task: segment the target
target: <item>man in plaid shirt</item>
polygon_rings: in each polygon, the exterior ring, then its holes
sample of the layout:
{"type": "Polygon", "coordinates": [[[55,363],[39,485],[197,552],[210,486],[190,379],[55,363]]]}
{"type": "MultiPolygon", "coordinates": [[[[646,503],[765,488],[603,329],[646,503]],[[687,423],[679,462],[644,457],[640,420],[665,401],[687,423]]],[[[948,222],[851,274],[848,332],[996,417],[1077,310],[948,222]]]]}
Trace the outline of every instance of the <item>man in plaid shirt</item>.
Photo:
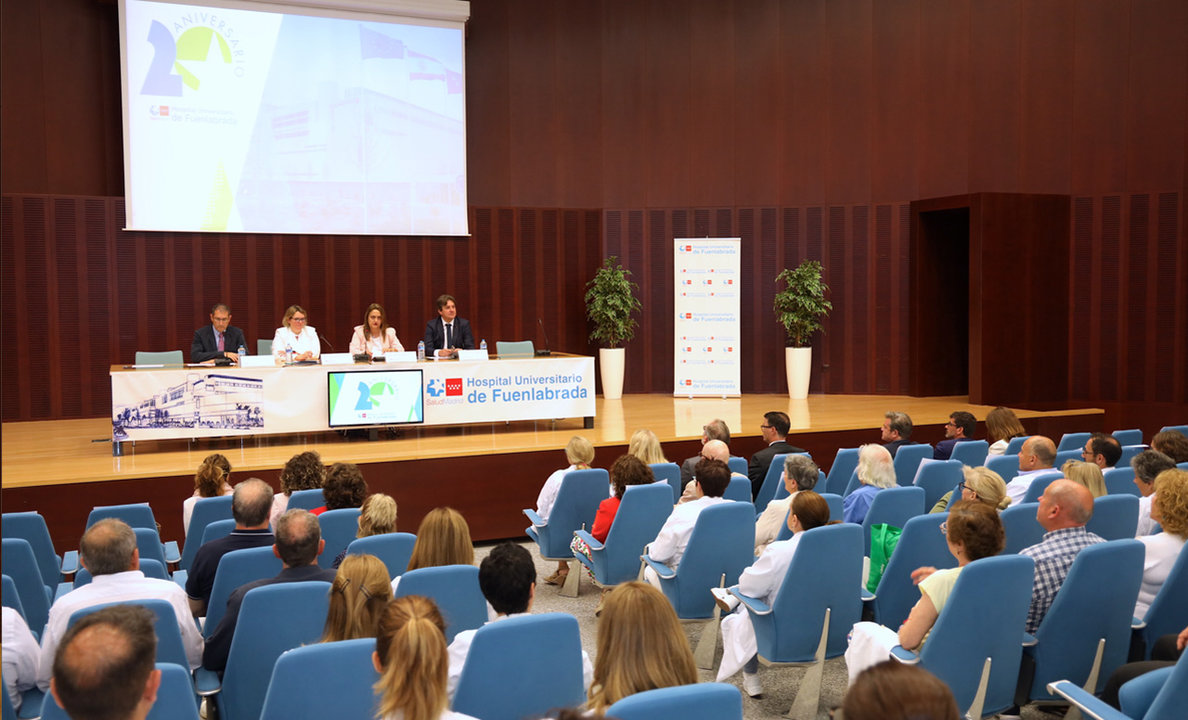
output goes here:
{"type": "Polygon", "coordinates": [[[1086,531],[1085,526],[1093,514],[1093,497],[1087,488],[1071,480],[1059,479],[1048,485],[1040,500],[1036,519],[1046,532],[1041,542],[1022,550],[1020,554],[1032,557],[1036,565],[1032,598],[1026,622],[1026,632],[1034,634],[1053,601],[1078,553],[1085,547],[1105,541],[1100,536],[1086,531]]]}

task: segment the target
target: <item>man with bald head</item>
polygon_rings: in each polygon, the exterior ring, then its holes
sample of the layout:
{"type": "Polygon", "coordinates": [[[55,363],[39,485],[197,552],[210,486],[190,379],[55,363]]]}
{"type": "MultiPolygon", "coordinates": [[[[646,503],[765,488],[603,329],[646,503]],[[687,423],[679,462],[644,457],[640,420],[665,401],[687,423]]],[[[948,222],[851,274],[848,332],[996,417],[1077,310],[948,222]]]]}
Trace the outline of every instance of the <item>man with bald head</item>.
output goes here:
{"type": "Polygon", "coordinates": [[[1011,499],[1011,504],[1018,504],[1022,502],[1027,493],[1035,474],[1043,470],[1053,469],[1053,463],[1056,457],[1056,447],[1052,440],[1044,436],[1036,435],[1028,438],[1023,444],[1018,455],[1019,472],[1006,486],[1007,494],[1011,499]]]}
{"type": "MultiPolygon", "coordinates": [[[[721,441],[728,446],[730,442],[730,431],[725,421],[720,419],[715,419],[704,425],[701,441],[703,446],[710,441],[717,440],[721,441]]],[[[699,453],[683,461],[680,468],[681,474],[681,486],[686,488],[693,480],[695,467],[705,455],[699,453]]]]}
{"type": "Polygon", "coordinates": [[[54,657],[51,689],[55,699],[73,720],[140,720],[146,717],[154,704],[160,684],[161,672],[155,668],[156,639],[153,612],[140,605],[116,605],[88,614],[67,631],[54,657]]]}
{"type": "Polygon", "coordinates": [[[186,583],[186,591],[194,617],[205,616],[209,602],[219,561],[227,553],[237,550],[273,545],[274,539],[269,524],[274,492],[268,484],[257,478],[250,478],[237,484],[233,492],[232,511],[235,527],[229,535],[211,540],[200,547],[193,559],[186,583]]]}
{"type": "MultiPolygon", "coordinates": [[[[728,445],[720,440],[713,439],[707,441],[703,446],[698,461],[705,460],[716,460],[728,465],[730,455],[728,445]]],[[[684,486],[682,494],[678,501],[678,505],[695,500],[699,497],[696,488],[696,479],[695,475],[684,486]]],[[[737,477],[746,478],[747,476],[732,472],[730,475],[731,479],[737,477]]]]}
{"type": "Polygon", "coordinates": [[[1053,601],[1078,553],[1084,548],[1105,541],[1101,537],[1086,530],[1085,526],[1093,515],[1094,499],[1087,488],[1071,480],[1059,479],[1048,485],[1040,499],[1036,520],[1046,531],[1041,542],[1022,550],[1019,554],[1031,557],[1035,562],[1035,573],[1032,598],[1026,622],[1026,632],[1034,633],[1053,601]]]}

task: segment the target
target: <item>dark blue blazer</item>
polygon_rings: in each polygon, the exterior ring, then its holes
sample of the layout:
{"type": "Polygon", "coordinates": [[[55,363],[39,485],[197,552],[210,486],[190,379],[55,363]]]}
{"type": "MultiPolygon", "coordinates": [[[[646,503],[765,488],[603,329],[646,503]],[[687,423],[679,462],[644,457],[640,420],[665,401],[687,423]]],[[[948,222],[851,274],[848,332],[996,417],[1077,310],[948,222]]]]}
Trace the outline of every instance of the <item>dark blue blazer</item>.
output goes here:
{"type": "MultiPolygon", "coordinates": [[[[444,329],[441,317],[440,316],[429,321],[426,326],[424,340],[426,347],[426,355],[431,356],[439,349],[445,349],[444,329]]],[[[454,326],[453,333],[454,347],[462,349],[476,349],[476,344],[469,323],[466,319],[456,317],[453,322],[454,326]]]]}
{"type": "MultiPolygon", "coordinates": [[[[199,362],[222,357],[222,353],[217,350],[217,342],[213,326],[208,324],[195,331],[192,342],[190,357],[191,362],[199,362]]],[[[234,326],[228,326],[224,336],[225,351],[236,352],[241,345],[250,352],[242,330],[234,326]]]]}

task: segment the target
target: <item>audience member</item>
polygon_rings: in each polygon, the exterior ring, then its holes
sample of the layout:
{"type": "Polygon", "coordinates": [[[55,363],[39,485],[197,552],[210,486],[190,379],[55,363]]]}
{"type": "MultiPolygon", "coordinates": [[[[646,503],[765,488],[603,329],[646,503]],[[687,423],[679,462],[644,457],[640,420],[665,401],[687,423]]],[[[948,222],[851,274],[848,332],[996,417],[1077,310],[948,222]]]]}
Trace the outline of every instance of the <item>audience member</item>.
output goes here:
{"type": "MultiPolygon", "coordinates": [[[[394,499],[384,493],[375,493],[370,495],[364,500],[360,510],[356,538],[363,538],[397,531],[397,504],[394,499]]],[[[333,566],[336,570],[340,566],[348,551],[349,546],[341,551],[334,561],[333,566]]]]}
{"type": "Polygon", "coordinates": [[[272,545],[274,541],[273,533],[269,527],[269,513],[273,499],[273,490],[268,484],[258,478],[249,478],[235,487],[232,503],[232,514],[235,521],[235,529],[227,536],[211,540],[200,547],[193,559],[186,583],[186,591],[190,608],[195,617],[205,616],[214,583],[215,575],[221,558],[231,551],[272,545]]]}
{"type": "MultiPolygon", "coordinates": [[[[480,588],[488,603],[495,610],[496,618],[488,622],[496,622],[505,618],[529,613],[534,599],[536,571],[531,555],[524,547],[511,542],[505,542],[494,547],[480,565],[479,572],[480,588]]],[[[449,671],[448,694],[452,699],[477,629],[460,631],[449,646],[449,671]]],[[[588,691],[592,678],[592,667],[587,654],[582,650],[583,674],[583,687],[588,691]]]]}
{"type": "Polygon", "coordinates": [[[756,498],[765,478],[772,461],[777,454],[800,453],[806,452],[788,443],[786,437],[791,427],[790,417],[785,412],[773,411],[765,413],[763,422],[760,426],[762,436],[765,446],[751,457],[748,467],[748,474],[752,487],[752,499],[756,498]]]}
{"type": "Polygon", "coordinates": [[[898,448],[904,445],[917,444],[910,439],[913,430],[913,426],[910,416],[906,413],[898,411],[890,411],[885,414],[885,418],[881,430],[881,438],[883,445],[893,458],[898,448]]]}
{"type": "MultiPolygon", "coordinates": [[[[1006,493],[1006,484],[999,474],[983,466],[962,466],[963,480],[956,489],[959,494],[958,500],[976,500],[984,503],[999,511],[1005,509],[1012,501],[1006,493]]],[[[949,491],[931,508],[930,513],[945,512],[952,499],[954,491],[949,491]]]]}
{"type": "Polygon", "coordinates": [[[1156,477],[1165,470],[1176,468],[1175,464],[1171,458],[1163,453],[1149,448],[1139,453],[1132,459],[1131,464],[1135,474],[1134,482],[1141,494],[1139,503],[1138,524],[1135,537],[1141,537],[1152,534],[1156,528],[1156,523],[1151,518],[1151,505],[1154,495],[1154,482],[1156,477]]]}
{"type": "Polygon", "coordinates": [[[323,489],[323,497],[326,504],[310,511],[316,516],[329,510],[360,508],[367,495],[368,488],[365,480],[357,464],[339,462],[332,465],[326,473],[323,489]]]}
{"type": "MultiPolygon", "coordinates": [[[[474,551],[468,525],[461,513],[449,507],[439,507],[429,512],[422,521],[417,532],[417,537],[407,570],[459,564],[471,566],[474,562],[474,551]]],[[[394,593],[397,588],[400,580],[399,576],[392,580],[391,586],[394,593]]]]}
{"type": "Polygon", "coordinates": [[[849,687],[842,704],[842,716],[847,720],[955,720],[961,716],[953,694],[946,684],[924,669],[892,660],[885,660],[861,672],[849,687]]]}
{"type": "Polygon", "coordinates": [[[380,616],[392,597],[391,579],[384,563],[374,555],[362,554],[347,556],[338,569],[330,589],[328,614],[321,642],[328,642],[375,637],[380,616]]]}
{"type": "Polygon", "coordinates": [[[947,460],[951,457],[953,449],[958,442],[971,441],[976,430],[976,417],[967,411],[957,411],[950,414],[949,421],[944,427],[946,438],[937,443],[934,449],[933,458],[939,460],[947,460]]]}
{"type": "Polygon", "coordinates": [[[1127,663],[1114,671],[1109,678],[1100,696],[1102,700],[1116,708],[1120,708],[1118,696],[1118,691],[1126,682],[1151,671],[1172,666],[1179,660],[1188,642],[1188,626],[1177,635],[1165,635],[1158,638],[1151,651],[1151,660],[1127,663]]]}
{"type": "MultiPolygon", "coordinates": [[[[568,467],[554,471],[546,480],[538,496],[536,506],[536,512],[542,519],[547,521],[558,496],[565,475],[570,471],[589,469],[595,453],[592,445],[586,438],[579,436],[574,436],[568,442],[565,448],[566,459],[569,463],[568,467]]],[[[545,582],[555,581],[565,575],[568,570],[566,561],[559,561],[557,569],[545,582]]]]}
{"type": "Polygon", "coordinates": [[[698,672],[690,646],[670,601],[658,590],[645,583],[627,582],[617,586],[606,595],[605,608],[599,624],[593,680],[589,693],[588,709],[597,715],[603,715],[608,707],[623,698],[647,690],[698,683],[698,672]]]}
{"type": "Polygon", "coordinates": [[[1041,542],[1023,549],[1019,554],[1032,557],[1035,562],[1035,575],[1032,597],[1026,622],[1026,632],[1034,633],[1051,605],[1077,555],[1083,548],[1105,541],[1101,537],[1086,530],[1085,526],[1092,516],[1094,507],[1092,494],[1085,486],[1069,479],[1058,479],[1047,487],[1040,499],[1035,519],[1046,530],[1041,542]]]}
{"type": "Polygon", "coordinates": [[[783,481],[789,496],[777,500],[773,499],[756,520],[754,553],[757,558],[769,544],[775,541],[786,522],[795,496],[800,492],[814,489],[819,477],[819,469],[812,459],[803,455],[790,454],[785,459],[785,467],[783,481]]]}
{"type": "Polygon", "coordinates": [[[843,522],[862,524],[876,493],[884,489],[894,487],[896,483],[894,464],[889,452],[882,446],[875,444],[868,444],[860,447],[857,474],[860,486],[843,499],[843,522]]]}
{"type": "Polygon", "coordinates": [[[118,605],[99,610],[84,617],[65,633],[60,646],[52,659],[52,694],[72,720],[141,720],[147,716],[156,700],[162,674],[154,667],[157,642],[152,611],[138,605],[118,605]]]}
{"type": "Polygon", "coordinates": [[[76,611],[102,604],[147,599],[161,599],[170,603],[176,616],[188,662],[191,670],[198,667],[203,650],[203,641],[192,618],[185,591],[177,584],[167,580],[146,577],[139,569],[140,559],[134,532],[125,522],[109,517],[99,521],[86,530],[79,545],[80,562],[93,576],[92,582],[73,590],[60,598],[52,605],[43,634],[39,664],[38,685],[43,691],[48,689],[56,651],[60,641],[65,635],[70,618],[76,611]]]}
{"type": "Polygon", "coordinates": [[[436,605],[431,599],[420,596],[408,596],[389,601],[380,618],[375,650],[372,655],[373,663],[380,677],[374,688],[379,697],[379,716],[381,720],[476,720],[470,716],[449,710],[449,696],[447,692],[449,661],[444,633],[446,625],[436,605]]]}
{"type": "Polygon", "coordinates": [[[241,606],[245,595],[252,589],[282,583],[309,581],[333,582],[336,576],[334,571],[318,567],[317,558],[324,549],[324,541],[321,537],[317,518],[306,510],[294,509],[285,512],[276,524],[273,551],[282,562],[282,570],[278,575],[248,583],[234,590],[229,597],[226,612],[208,639],[202,660],[203,666],[210,670],[221,672],[225,669],[241,606]]]}
{"type": "Polygon", "coordinates": [[[229,483],[231,470],[231,466],[228,460],[223,454],[213,453],[205,458],[197,470],[194,479],[194,491],[191,497],[187,498],[183,501],[183,534],[188,535],[193,509],[199,499],[223,496],[232,494],[232,489],[229,483]]]}
{"type": "Polygon", "coordinates": [[[1188,438],[1174,429],[1158,432],[1152,439],[1151,448],[1159,451],[1170,457],[1177,464],[1188,462],[1188,438]]]}
{"type": "Polygon", "coordinates": [[[941,531],[945,533],[949,551],[957,559],[958,567],[939,570],[933,567],[921,567],[912,572],[911,577],[920,588],[922,596],[898,631],[869,622],[855,624],[845,656],[851,686],[862,671],[889,658],[890,649],[897,645],[918,652],[945,605],[960,573],[969,563],[982,558],[997,555],[1005,545],[1005,533],[998,513],[985,503],[962,500],[953,504],[947,521],[941,525],[941,531]]]}
{"type": "Polygon", "coordinates": [[[1107,491],[1101,467],[1094,463],[1086,461],[1067,460],[1062,467],[1061,471],[1066,479],[1073,481],[1085,487],[1094,498],[1106,496],[1107,491]]]}
{"type": "Polygon", "coordinates": [[[651,430],[644,428],[634,432],[629,442],[628,453],[636,457],[646,464],[667,463],[668,461],[664,455],[661,445],[656,435],[651,430]]]}
{"type": "MultiPolygon", "coordinates": [[[[728,501],[722,496],[730,480],[730,470],[722,461],[704,459],[696,466],[695,477],[698,499],[688,503],[677,505],[659,532],[656,539],[647,546],[647,553],[653,560],[665,564],[674,569],[678,567],[699,515],[705,508],[728,501]]],[[[653,585],[659,587],[659,578],[653,569],[645,569],[645,579],[653,585]]]]}
{"type": "Polygon", "coordinates": [[[40,649],[23,616],[15,608],[4,606],[2,610],[2,637],[0,637],[0,655],[2,655],[3,677],[6,692],[15,710],[20,710],[22,703],[22,692],[36,688],[38,674],[40,649]]]}
{"type": "Polygon", "coordinates": [[[1144,572],[1134,616],[1141,619],[1145,617],[1151,603],[1167,578],[1188,537],[1188,470],[1170,469],[1162,472],[1156,477],[1154,498],[1151,504],[1151,518],[1162,525],[1163,532],[1138,538],[1145,546],[1144,572]]]}
{"type": "MultiPolygon", "coordinates": [[[[720,419],[714,419],[704,426],[701,441],[703,446],[711,440],[719,440],[729,446],[730,440],[730,431],[725,421],[720,419]]],[[[684,460],[681,464],[681,487],[687,487],[692,480],[695,466],[704,457],[700,453],[684,460]]]]}
{"type": "Polygon", "coordinates": [[[322,463],[320,455],[315,451],[306,451],[289,458],[281,472],[279,479],[281,492],[275,494],[270,515],[270,524],[275,527],[280,517],[288,508],[288,503],[292,493],[301,490],[322,488],[324,484],[326,469],[322,463]]]}
{"type": "MultiPolygon", "coordinates": [[[[830,516],[828,504],[819,494],[810,490],[797,492],[786,521],[793,534],[789,540],[772,542],[752,565],[741,573],[737,587],[739,592],[771,606],[784,582],[803,532],[827,524],[830,516]]],[[[745,608],[738,608],[738,599],[719,588],[711,589],[723,609],[735,611],[722,620],[721,628],[724,651],[717,677],[719,683],[743,669],[743,688],[752,698],[762,694],[762,685],[758,675],[758,647],[750,617],[745,608]]]]}
{"type": "Polygon", "coordinates": [[[990,443],[988,455],[1004,455],[1011,440],[1017,437],[1025,437],[1027,433],[1015,413],[1007,407],[999,406],[989,412],[986,418],[987,439],[990,443]]]}
{"type": "Polygon", "coordinates": [[[1101,469],[1114,467],[1121,456],[1122,451],[1120,443],[1113,436],[1102,433],[1093,433],[1087,441],[1082,452],[1085,462],[1096,464],[1101,469]]]}
{"type": "MultiPolygon", "coordinates": [[[[728,465],[730,456],[728,447],[724,442],[717,440],[710,440],[702,448],[701,457],[705,459],[716,460],[728,465]]],[[[685,485],[677,504],[683,504],[697,499],[695,471],[694,479],[685,485]]],[[[731,471],[731,479],[736,477],[747,480],[747,476],[731,471]]]]}
{"type": "Polygon", "coordinates": [[[1021,503],[1026,495],[1035,474],[1043,470],[1051,469],[1056,456],[1056,446],[1048,437],[1036,435],[1029,437],[1023,444],[1018,455],[1019,472],[1007,485],[1007,493],[1013,504],[1021,503]]]}

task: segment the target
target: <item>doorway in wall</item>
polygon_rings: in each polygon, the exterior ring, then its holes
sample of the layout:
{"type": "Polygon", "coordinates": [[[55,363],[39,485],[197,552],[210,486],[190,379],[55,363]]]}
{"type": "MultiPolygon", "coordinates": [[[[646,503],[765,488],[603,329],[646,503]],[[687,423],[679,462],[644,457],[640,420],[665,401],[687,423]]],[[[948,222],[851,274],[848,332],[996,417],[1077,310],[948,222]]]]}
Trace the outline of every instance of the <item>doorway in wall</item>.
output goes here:
{"type": "Polygon", "coordinates": [[[969,391],[970,245],[970,206],[965,202],[957,206],[926,210],[922,208],[914,214],[911,267],[912,353],[909,389],[913,396],[967,395],[969,391]]]}

